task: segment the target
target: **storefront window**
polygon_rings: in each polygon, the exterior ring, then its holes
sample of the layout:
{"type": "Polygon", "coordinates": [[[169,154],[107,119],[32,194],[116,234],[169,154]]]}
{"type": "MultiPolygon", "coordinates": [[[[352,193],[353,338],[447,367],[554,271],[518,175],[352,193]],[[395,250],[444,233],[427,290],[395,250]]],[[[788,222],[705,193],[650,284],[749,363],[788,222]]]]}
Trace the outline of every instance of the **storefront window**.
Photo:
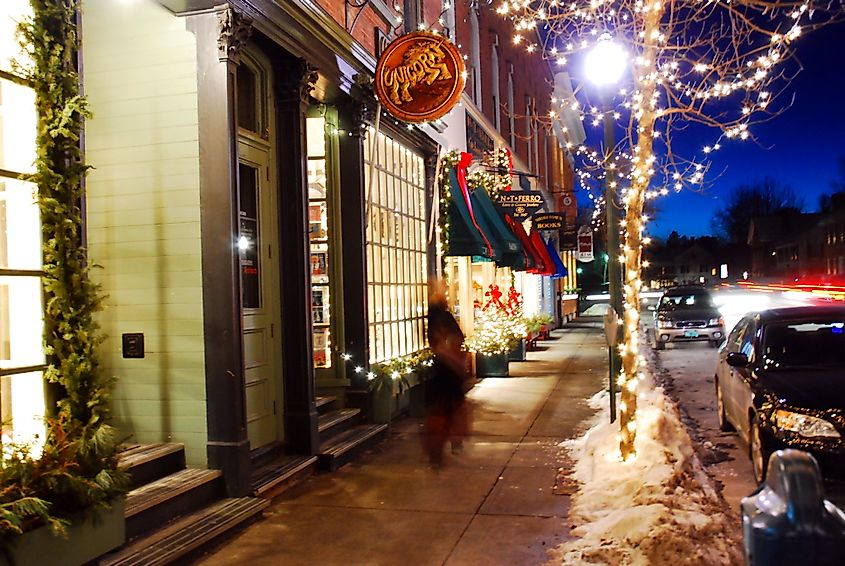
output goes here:
{"type": "Polygon", "coordinates": [[[38,438],[43,439],[44,395],[42,382],[45,357],[42,349],[43,317],[41,286],[41,227],[35,185],[19,179],[22,175],[32,172],[36,155],[35,144],[36,120],[34,93],[16,73],[11,60],[26,63],[21,59],[15,33],[16,23],[29,13],[29,3],[25,0],[8,0],[0,4],[0,135],[0,418],[3,442],[38,443],[38,438]]]}
{"type": "Polygon", "coordinates": [[[419,351],[425,346],[425,332],[427,269],[426,207],[424,162],[421,156],[379,132],[373,145],[374,129],[369,129],[364,143],[365,185],[368,196],[367,209],[367,249],[370,363],[382,362],[419,351]]]}
{"type": "Polygon", "coordinates": [[[328,186],[327,180],[326,121],[323,116],[307,118],[306,134],[307,138],[309,201],[308,213],[311,262],[313,345],[313,360],[315,368],[330,368],[332,364],[331,349],[331,312],[330,305],[331,295],[329,261],[330,216],[328,186]]]}

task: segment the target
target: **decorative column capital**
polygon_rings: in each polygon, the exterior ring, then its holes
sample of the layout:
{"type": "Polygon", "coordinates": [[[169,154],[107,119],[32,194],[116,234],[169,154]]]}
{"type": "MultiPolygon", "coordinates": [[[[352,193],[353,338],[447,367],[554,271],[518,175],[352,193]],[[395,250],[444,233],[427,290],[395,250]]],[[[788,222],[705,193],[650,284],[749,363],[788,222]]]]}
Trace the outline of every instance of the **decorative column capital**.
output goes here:
{"type": "Polygon", "coordinates": [[[217,7],[218,33],[218,57],[221,62],[228,62],[238,65],[240,58],[240,53],[252,33],[252,19],[236,11],[228,3],[217,7]]]}
{"type": "Polygon", "coordinates": [[[317,68],[307,61],[303,59],[295,59],[281,64],[277,70],[278,91],[287,98],[296,99],[302,103],[310,103],[311,93],[316,87],[316,83],[319,76],[317,68]]]}

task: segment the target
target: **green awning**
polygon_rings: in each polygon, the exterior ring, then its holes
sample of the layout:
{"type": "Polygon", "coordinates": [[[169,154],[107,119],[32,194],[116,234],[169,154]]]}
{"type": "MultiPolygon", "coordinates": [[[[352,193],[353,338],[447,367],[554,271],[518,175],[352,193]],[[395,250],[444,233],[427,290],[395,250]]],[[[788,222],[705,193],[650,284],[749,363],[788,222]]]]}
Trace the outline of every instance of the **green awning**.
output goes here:
{"type": "Polygon", "coordinates": [[[523,247],[515,235],[508,227],[494,205],[485,188],[476,187],[471,197],[478,219],[484,233],[489,236],[496,252],[496,263],[502,266],[506,266],[515,269],[525,269],[526,265],[523,247]]]}
{"type": "Polygon", "coordinates": [[[446,256],[480,256],[490,259],[498,259],[495,254],[495,247],[486,235],[479,231],[483,229],[478,221],[480,215],[473,210],[472,200],[462,188],[459,182],[457,166],[450,171],[450,179],[449,188],[451,199],[448,207],[449,219],[449,243],[446,256]]]}

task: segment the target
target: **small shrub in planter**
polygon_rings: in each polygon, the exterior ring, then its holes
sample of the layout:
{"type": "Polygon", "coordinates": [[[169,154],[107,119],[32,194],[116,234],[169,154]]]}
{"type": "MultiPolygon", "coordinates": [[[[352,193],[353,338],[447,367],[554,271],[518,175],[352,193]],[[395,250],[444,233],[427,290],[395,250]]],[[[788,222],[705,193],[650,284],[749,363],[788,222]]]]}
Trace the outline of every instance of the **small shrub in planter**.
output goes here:
{"type": "Polygon", "coordinates": [[[397,397],[410,389],[423,390],[425,381],[428,377],[433,355],[430,349],[427,348],[415,354],[398,358],[385,363],[373,366],[368,374],[368,379],[371,403],[371,419],[378,423],[389,423],[398,406],[397,397]]]}
{"type": "Polygon", "coordinates": [[[501,358],[507,367],[507,354],[520,344],[526,333],[526,327],[520,314],[516,315],[505,305],[499,299],[498,288],[493,284],[487,294],[492,296],[475,321],[475,334],[467,339],[464,344],[465,349],[476,354],[476,370],[480,378],[486,375],[507,375],[507,370],[502,370],[501,358]],[[491,373],[484,374],[489,365],[491,373]]]}

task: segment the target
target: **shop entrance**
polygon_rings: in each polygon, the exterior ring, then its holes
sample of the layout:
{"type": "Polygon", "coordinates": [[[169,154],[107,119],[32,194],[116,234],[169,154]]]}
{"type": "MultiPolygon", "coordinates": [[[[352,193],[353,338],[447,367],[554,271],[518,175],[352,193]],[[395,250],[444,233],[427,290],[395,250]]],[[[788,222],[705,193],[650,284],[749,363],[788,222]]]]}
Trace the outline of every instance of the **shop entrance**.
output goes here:
{"type": "Polygon", "coordinates": [[[266,59],[257,52],[248,51],[243,53],[237,72],[237,105],[239,173],[239,235],[237,243],[240,257],[243,329],[243,345],[247,432],[251,450],[272,446],[284,440],[280,273],[279,262],[280,244],[275,166],[274,115],[270,102],[271,82],[266,59]]]}
{"type": "Polygon", "coordinates": [[[252,450],[283,440],[281,369],[280,309],[278,260],[279,238],[275,218],[276,200],[271,179],[270,156],[269,148],[243,137],[239,144],[239,181],[240,187],[238,248],[240,253],[243,320],[244,371],[248,439],[252,450]]]}

